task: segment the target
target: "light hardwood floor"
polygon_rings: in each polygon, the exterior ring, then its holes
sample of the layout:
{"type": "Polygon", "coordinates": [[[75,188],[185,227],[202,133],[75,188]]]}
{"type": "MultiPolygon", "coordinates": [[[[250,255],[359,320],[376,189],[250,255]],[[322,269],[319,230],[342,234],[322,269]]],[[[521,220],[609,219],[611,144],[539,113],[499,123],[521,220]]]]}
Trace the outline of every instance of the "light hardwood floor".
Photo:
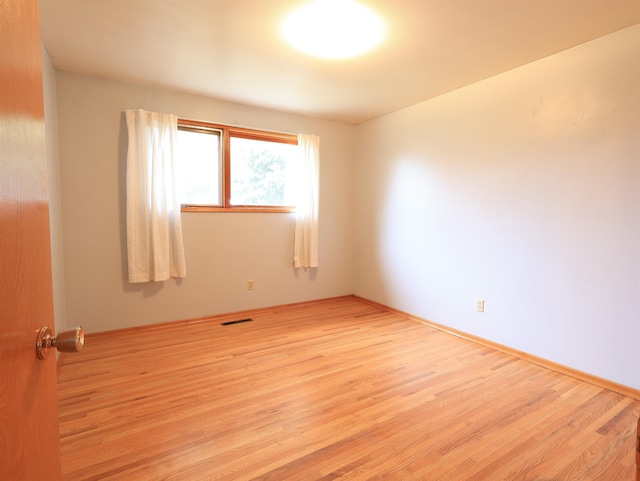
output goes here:
{"type": "Polygon", "coordinates": [[[632,481],[635,476],[635,441],[640,402],[450,335],[349,297],[213,318],[207,321],[88,336],[83,354],[65,357],[59,378],[60,418],[64,481],[174,481],[223,480],[300,481],[359,480],[480,481],[632,481]],[[222,327],[219,322],[251,316],[254,321],[222,327]]]}

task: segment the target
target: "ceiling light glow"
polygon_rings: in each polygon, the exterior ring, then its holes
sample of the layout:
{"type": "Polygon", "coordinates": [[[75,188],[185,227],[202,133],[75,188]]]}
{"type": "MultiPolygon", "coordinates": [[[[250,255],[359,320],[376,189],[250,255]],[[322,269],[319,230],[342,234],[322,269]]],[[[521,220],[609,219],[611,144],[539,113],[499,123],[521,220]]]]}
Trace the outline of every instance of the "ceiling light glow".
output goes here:
{"type": "Polygon", "coordinates": [[[317,57],[329,59],[343,59],[357,56],[370,50],[380,43],[385,35],[385,27],[379,16],[354,0],[315,0],[293,11],[285,20],[282,27],[282,32],[286,40],[297,49],[317,57]]]}

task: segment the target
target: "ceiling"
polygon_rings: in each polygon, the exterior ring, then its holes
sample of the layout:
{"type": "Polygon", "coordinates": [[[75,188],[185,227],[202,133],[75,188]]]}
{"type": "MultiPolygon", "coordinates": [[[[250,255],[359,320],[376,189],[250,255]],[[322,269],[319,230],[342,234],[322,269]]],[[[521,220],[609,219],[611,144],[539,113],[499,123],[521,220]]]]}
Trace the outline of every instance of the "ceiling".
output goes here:
{"type": "Polygon", "coordinates": [[[286,14],[305,1],[297,0],[40,0],[42,40],[56,69],[104,78],[164,87],[184,92],[355,124],[445,93],[640,22],[640,0],[359,0],[384,17],[388,37],[377,49],[358,58],[346,60],[320,60],[304,55],[285,43],[278,29],[286,14]]]}

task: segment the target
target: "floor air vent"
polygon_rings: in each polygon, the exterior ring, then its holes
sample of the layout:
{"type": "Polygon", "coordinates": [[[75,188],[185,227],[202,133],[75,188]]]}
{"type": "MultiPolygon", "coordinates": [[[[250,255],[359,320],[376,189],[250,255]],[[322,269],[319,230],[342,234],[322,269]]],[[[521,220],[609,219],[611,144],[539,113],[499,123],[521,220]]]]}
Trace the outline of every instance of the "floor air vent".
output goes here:
{"type": "Polygon", "coordinates": [[[222,326],[226,326],[236,324],[250,322],[254,320],[250,318],[246,318],[248,319],[243,319],[231,321],[229,321],[221,323],[222,326]]]}

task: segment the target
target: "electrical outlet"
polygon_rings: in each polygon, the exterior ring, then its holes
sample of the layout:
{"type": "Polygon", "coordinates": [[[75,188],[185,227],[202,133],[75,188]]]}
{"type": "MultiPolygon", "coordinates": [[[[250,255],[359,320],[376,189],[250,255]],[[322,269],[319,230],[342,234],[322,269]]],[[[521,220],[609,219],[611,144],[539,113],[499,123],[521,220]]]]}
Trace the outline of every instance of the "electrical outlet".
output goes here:
{"type": "Polygon", "coordinates": [[[248,280],[247,283],[247,290],[254,290],[254,281],[252,280],[248,280]]]}
{"type": "Polygon", "coordinates": [[[480,313],[483,313],[484,311],[484,307],[485,301],[482,299],[478,299],[476,302],[476,311],[480,313]]]}

